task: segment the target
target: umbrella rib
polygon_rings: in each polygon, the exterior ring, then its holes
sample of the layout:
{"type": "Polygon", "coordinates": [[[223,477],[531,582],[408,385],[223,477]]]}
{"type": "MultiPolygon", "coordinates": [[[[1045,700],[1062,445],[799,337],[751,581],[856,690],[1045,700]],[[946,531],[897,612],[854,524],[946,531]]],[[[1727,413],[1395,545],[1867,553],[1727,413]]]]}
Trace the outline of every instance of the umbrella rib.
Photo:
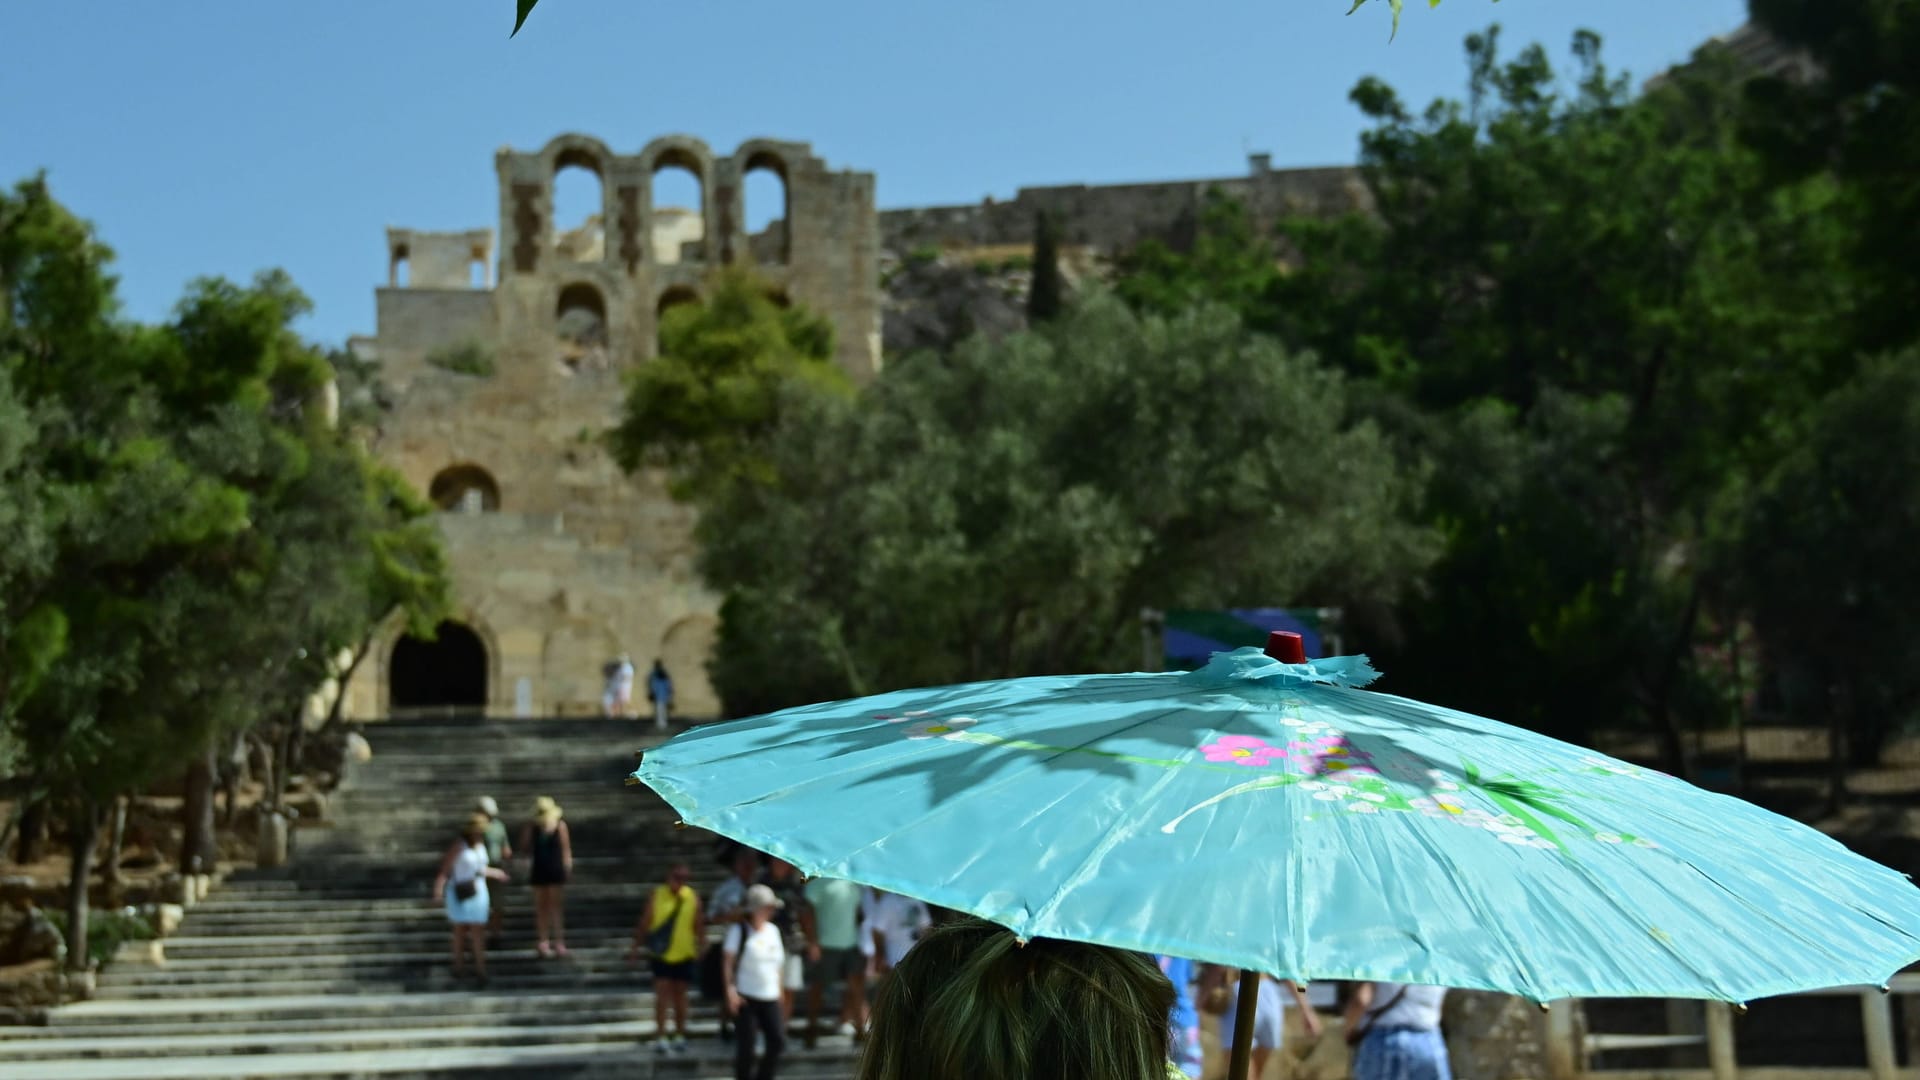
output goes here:
{"type": "MultiPolygon", "coordinates": [[[[1072,889],[1090,877],[1112,849],[1138,832],[1138,816],[1147,813],[1154,796],[1173,783],[1179,774],[1169,768],[1143,793],[1132,801],[1131,811],[1136,817],[1131,820],[1124,817],[1113,827],[1108,829],[1104,837],[1055,891],[1028,919],[1030,924],[1039,925],[1051,916],[1072,889]]],[[[1183,710],[1168,710],[1159,716],[1167,715],[1183,710]]],[[[1144,723],[1160,717],[1154,716],[1137,722],[1144,723]]],[[[1080,786],[1093,781],[1091,777],[1080,786]]]]}

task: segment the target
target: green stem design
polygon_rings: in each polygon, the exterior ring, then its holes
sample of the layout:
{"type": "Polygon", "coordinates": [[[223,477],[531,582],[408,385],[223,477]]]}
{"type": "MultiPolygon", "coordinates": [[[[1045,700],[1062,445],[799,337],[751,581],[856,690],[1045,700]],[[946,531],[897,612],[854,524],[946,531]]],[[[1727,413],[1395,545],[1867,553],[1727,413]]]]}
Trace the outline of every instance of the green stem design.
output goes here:
{"type": "Polygon", "coordinates": [[[1225,790],[1189,808],[1180,815],[1160,828],[1163,833],[1171,835],[1186,818],[1203,809],[1235,796],[1257,790],[1284,787],[1301,782],[1306,778],[1291,773],[1265,777],[1244,783],[1225,790]]]}

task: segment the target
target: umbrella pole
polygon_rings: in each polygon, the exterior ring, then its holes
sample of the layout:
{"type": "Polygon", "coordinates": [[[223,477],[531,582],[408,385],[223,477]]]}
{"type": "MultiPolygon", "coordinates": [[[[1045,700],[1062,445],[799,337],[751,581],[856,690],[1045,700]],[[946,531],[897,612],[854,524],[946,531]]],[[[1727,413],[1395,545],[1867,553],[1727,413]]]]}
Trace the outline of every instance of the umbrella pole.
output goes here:
{"type": "Polygon", "coordinates": [[[1257,1015],[1261,975],[1255,971],[1241,970],[1230,1063],[1229,1080],[1249,1080],[1253,1031],[1257,1015]]]}

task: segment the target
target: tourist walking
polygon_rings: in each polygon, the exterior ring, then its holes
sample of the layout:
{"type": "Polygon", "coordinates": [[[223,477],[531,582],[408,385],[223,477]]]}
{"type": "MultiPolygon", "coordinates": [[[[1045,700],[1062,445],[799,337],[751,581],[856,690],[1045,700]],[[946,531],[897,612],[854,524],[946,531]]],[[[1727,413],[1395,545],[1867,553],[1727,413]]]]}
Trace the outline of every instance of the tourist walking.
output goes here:
{"type": "Polygon", "coordinates": [[[1199,1014],[1192,997],[1192,985],[1195,980],[1195,966],[1191,960],[1158,954],[1153,960],[1172,985],[1175,1000],[1170,1015],[1170,1062],[1186,1076],[1195,1080],[1202,1076],[1204,1068],[1204,1055],[1199,1014]]]}
{"type": "Polygon", "coordinates": [[[1227,970],[1210,964],[1202,977],[1203,986],[1210,986],[1221,980],[1227,981],[1227,1007],[1221,1021],[1220,1035],[1223,1045],[1232,1046],[1237,1036],[1238,1024],[1243,1021],[1252,1024],[1251,1077],[1259,1077],[1267,1061],[1284,1043],[1286,997],[1290,996],[1302,1012],[1302,1019],[1308,1034],[1316,1038],[1321,1033],[1321,1021],[1300,987],[1289,981],[1283,983],[1265,975],[1259,975],[1259,988],[1255,1014],[1251,1017],[1240,1017],[1238,1009],[1238,994],[1227,970]]]}
{"type": "Polygon", "coordinates": [[[875,972],[877,980],[884,981],[891,970],[898,966],[919,939],[932,925],[931,913],[923,902],[906,896],[874,889],[869,891],[862,910],[862,920],[874,944],[875,972]]]}
{"type": "Polygon", "coordinates": [[[1352,1070],[1353,1080],[1451,1080],[1450,1063],[1440,1024],[1446,988],[1392,983],[1361,983],[1355,988],[1346,1013],[1347,1042],[1354,1047],[1352,1070]]]}
{"type": "Polygon", "coordinates": [[[603,712],[609,718],[628,718],[631,714],[631,699],[635,670],[628,655],[623,654],[606,665],[604,672],[606,683],[603,693],[603,712]]]}
{"type": "Polygon", "coordinates": [[[685,1053],[687,1048],[690,988],[695,980],[699,946],[704,937],[705,921],[696,891],[690,886],[691,869],[684,861],[672,865],[666,883],[652,891],[636,924],[632,946],[628,954],[628,964],[635,964],[643,944],[650,954],[654,988],[656,1023],[656,1053],[685,1053]],[[677,1033],[670,1036],[667,1026],[668,1011],[672,1011],[677,1033]]]}
{"type": "Polygon", "coordinates": [[[735,849],[731,858],[733,873],[716,888],[708,903],[707,912],[708,921],[717,925],[729,925],[743,921],[746,916],[746,894],[749,887],[757,882],[763,863],[759,853],[741,845],[735,849]]]}
{"type": "MultiPolygon", "coordinates": [[[[748,888],[756,882],[763,863],[759,853],[743,845],[733,847],[731,858],[733,873],[716,888],[707,906],[707,921],[712,924],[730,926],[744,922],[747,916],[746,900],[748,888]]],[[[718,1036],[724,1044],[734,1036],[731,1015],[723,1010],[718,1036]]]]}
{"type": "Polygon", "coordinates": [[[805,989],[805,955],[807,942],[801,920],[806,904],[803,877],[791,863],[777,857],[770,857],[759,879],[781,903],[772,921],[782,935],[786,956],[782,979],[782,1014],[785,1021],[790,1022],[793,1016],[795,995],[805,989]]]}
{"type": "Polygon", "coordinates": [[[783,904],[766,885],[755,884],[747,889],[745,899],[746,919],[730,927],[723,942],[723,975],[727,1008],[737,1027],[735,1042],[735,1080],[773,1080],[787,1039],[781,1009],[781,983],[786,957],[782,936],[771,920],[783,904]],[[756,1038],[764,1040],[764,1050],[755,1069],[756,1038]]]}
{"type": "Polygon", "coordinates": [[[859,1038],[863,1036],[866,1020],[865,993],[867,957],[860,947],[859,913],[864,889],[857,883],[842,879],[812,878],[805,883],[801,921],[807,967],[804,979],[809,1012],[804,1041],[810,1049],[816,1044],[824,991],[830,983],[842,985],[842,1002],[838,1034],[859,1038]]]}
{"type": "Polygon", "coordinates": [[[563,819],[563,810],[550,796],[541,796],[536,800],[532,820],[522,829],[520,850],[530,857],[529,880],[533,890],[535,906],[536,952],[542,957],[569,955],[565,942],[564,889],[570,879],[573,861],[569,830],[563,819]]]}
{"type": "MultiPolygon", "coordinates": [[[[477,800],[476,811],[487,818],[485,841],[489,864],[504,869],[509,866],[512,853],[507,827],[499,819],[498,805],[491,796],[482,796],[477,800]]],[[[489,947],[498,948],[502,944],[505,894],[503,889],[499,895],[490,896],[488,929],[489,947]]]]}
{"type": "Polygon", "coordinates": [[[488,982],[486,963],[486,930],[489,914],[488,880],[506,881],[506,873],[488,865],[485,840],[487,820],[483,814],[475,814],[445,855],[433,886],[433,903],[444,906],[451,928],[452,971],[455,978],[464,977],[466,958],[470,953],[474,972],[483,988],[488,982]]]}
{"type": "Polygon", "coordinates": [[[661,660],[655,659],[648,678],[648,698],[653,707],[656,730],[664,730],[669,726],[673,696],[673,683],[661,660]]]}

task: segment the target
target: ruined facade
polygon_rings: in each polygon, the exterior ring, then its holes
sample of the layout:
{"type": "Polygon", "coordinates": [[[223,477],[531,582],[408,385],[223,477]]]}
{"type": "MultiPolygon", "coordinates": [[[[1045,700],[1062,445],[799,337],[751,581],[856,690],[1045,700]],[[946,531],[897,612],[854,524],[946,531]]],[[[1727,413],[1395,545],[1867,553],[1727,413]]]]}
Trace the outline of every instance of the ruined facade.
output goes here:
{"type": "Polygon", "coordinates": [[[659,656],[677,681],[678,713],[701,718],[719,712],[704,669],[717,626],[717,600],[696,579],[690,511],[669,499],[659,476],[626,477],[596,440],[618,417],[625,371],[656,356],[659,314],[674,303],[697,299],[711,270],[720,265],[754,265],[773,293],[828,316],[837,330],[837,360],[858,381],[870,379],[879,367],[878,231],[872,174],[830,170],[802,143],[753,139],[726,156],[685,135],[660,138],[635,154],[618,154],[594,138],[564,134],[536,152],[498,151],[499,228],[440,234],[391,228],[387,234],[388,285],[376,291],[376,333],[352,342],[358,354],[379,361],[393,401],[373,449],[437,504],[455,579],[457,613],[432,645],[388,631],[347,689],[349,714],[366,718],[413,706],[482,706],[496,715],[547,716],[598,710],[604,663],[625,652],[638,668],[636,698],[644,711],[646,667],[659,656]],[[600,211],[569,232],[554,222],[554,175],[576,166],[600,180],[600,211]],[[785,188],[783,216],[755,235],[745,228],[743,181],[755,169],[772,172],[785,188]],[[697,207],[654,206],[654,175],[665,168],[691,172],[702,196],[697,207]]]}
{"type": "Polygon", "coordinates": [[[1038,213],[1052,214],[1060,230],[1061,244],[1106,256],[1119,254],[1150,238],[1182,247],[1193,238],[1210,189],[1240,201],[1256,222],[1268,226],[1288,215],[1330,216],[1372,206],[1359,169],[1348,167],[1273,169],[1269,154],[1253,154],[1245,176],[1119,185],[1070,185],[1020,188],[1012,200],[987,199],[979,204],[892,210],[880,214],[884,249],[895,257],[931,247],[948,251],[1009,248],[1031,244],[1038,213]]]}

